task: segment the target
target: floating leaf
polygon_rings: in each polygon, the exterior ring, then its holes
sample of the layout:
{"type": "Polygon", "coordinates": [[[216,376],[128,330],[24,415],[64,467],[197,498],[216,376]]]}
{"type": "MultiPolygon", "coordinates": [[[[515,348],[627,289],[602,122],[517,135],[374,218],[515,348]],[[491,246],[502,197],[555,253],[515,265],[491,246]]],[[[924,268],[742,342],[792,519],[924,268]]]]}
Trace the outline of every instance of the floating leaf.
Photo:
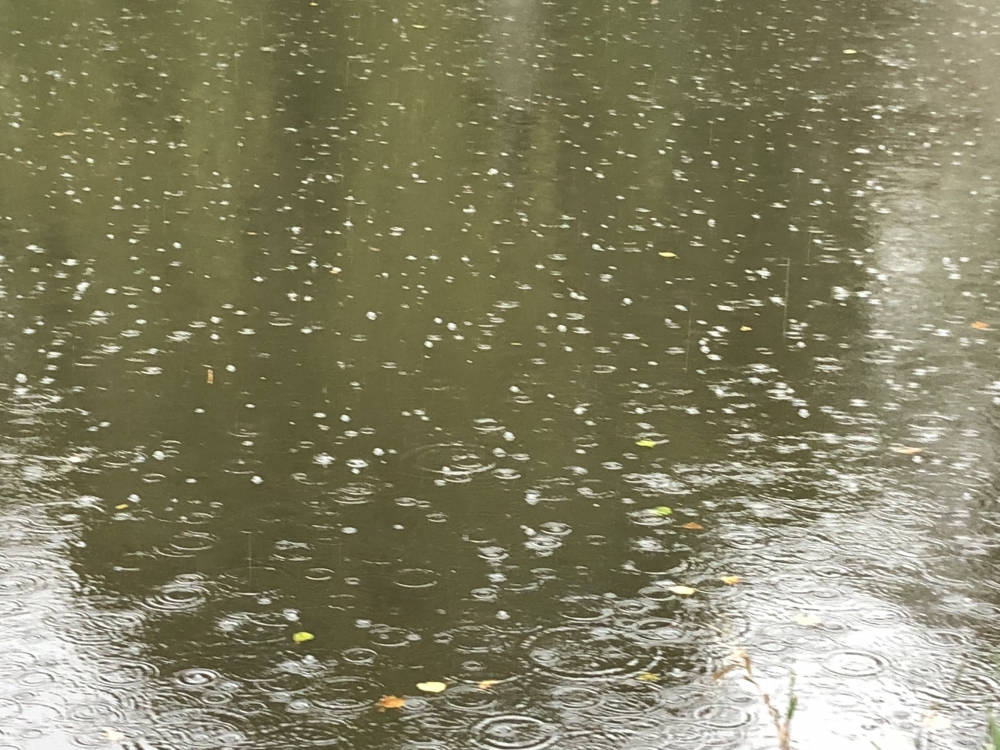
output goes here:
{"type": "Polygon", "coordinates": [[[499,680],[483,680],[478,683],[478,688],[482,690],[486,690],[498,684],[499,680]]]}
{"type": "Polygon", "coordinates": [[[669,252],[661,252],[658,254],[662,257],[669,258],[674,258],[678,257],[675,253],[669,252]]]}
{"type": "Polygon", "coordinates": [[[382,696],[376,704],[380,711],[383,711],[387,709],[398,709],[405,705],[405,699],[389,695],[391,696],[382,696]]]}
{"type": "Polygon", "coordinates": [[[919,453],[923,450],[917,447],[899,446],[894,446],[890,448],[893,452],[904,455],[914,455],[919,453]]]}
{"type": "Polygon", "coordinates": [[[734,585],[741,582],[740,576],[730,575],[732,576],[724,576],[720,577],[720,581],[727,585],[734,585]]]}
{"type": "Polygon", "coordinates": [[[740,331],[744,332],[751,331],[752,327],[744,325],[740,326],[740,331]]]}
{"type": "Polygon", "coordinates": [[[293,634],[292,638],[295,643],[302,643],[310,641],[316,637],[313,634],[305,631],[301,631],[293,634]]]}
{"type": "Polygon", "coordinates": [[[673,512],[671,508],[667,506],[658,506],[650,511],[655,515],[665,517],[671,515],[673,512]]]}
{"type": "Polygon", "coordinates": [[[339,267],[335,266],[330,269],[330,273],[333,274],[337,274],[341,273],[342,269],[339,267]]]}
{"type": "Polygon", "coordinates": [[[700,524],[696,522],[692,521],[682,525],[681,528],[692,530],[703,530],[704,527],[700,524]]]}
{"type": "Polygon", "coordinates": [[[798,614],[794,619],[797,624],[806,627],[813,627],[819,625],[821,622],[820,618],[811,614],[798,614]]]}
{"type": "Polygon", "coordinates": [[[210,385],[214,384],[214,371],[208,367],[206,375],[206,382],[210,385]]]}
{"type": "Polygon", "coordinates": [[[733,663],[728,665],[721,669],[714,672],[712,676],[713,680],[718,680],[722,678],[734,670],[739,669],[741,665],[733,663]]]}
{"type": "Polygon", "coordinates": [[[844,49],[842,54],[849,55],[853,55],[857,54],[857,50],[853,49],[844,49]]]}
{"type": "Polygon", "coordinates": [[[952,723],[950,719],[935,712],[924,718],[923,722],[923,726],[929,730],[933,731],[946,729],[950,727],[952,723]]]}
{"type": "Polygon", "coordinates": [[[674,586],[670,586],[668,590],[675,594],[683,596],[689,596],[695,594],[697,590],[691,587],[680,585],[676,585],[674,586]]]}
{"type": "Polygon", "coordinates": [[[104,733],[106,738],[111,742],[119,742],[125,739],[126,735],[119,731],[112,728],[104,728],[104,733]]]}
{"type": "Polygon", "coordinates": [[[656,447],[657,442],[652,440],[646,439],[636,441],[636,445],[640,447],[645,447],[649,448],[656,447]]]}
{"type": "Polygon", "coordinates": [[[447,686],[444,682],[430,681],[428,682],[422,682],[417,684],[416,687],[423,692],[434,693],[438,693],[443,692],[447,686]]]}
{"type": "Polygon", "coordinates": [[[117,510],[124,510],[130,507],[127,503],[121,503],[123,504],[116,505],[115,508],[117,510]]]}
{"type": "Polygon", "coordinates": [[[976,321],[971,324],[971,328],[978,330],[988,330],[990,326],[986,323],[981,321],[976,321]]]}
{"type": "Polygon", "coordinates": [[[656,682],[660,681],[660,675],[655,673],[650,673],[646,672],[639,675],[637,677],[638,680],[646,682],[656,682]]]}

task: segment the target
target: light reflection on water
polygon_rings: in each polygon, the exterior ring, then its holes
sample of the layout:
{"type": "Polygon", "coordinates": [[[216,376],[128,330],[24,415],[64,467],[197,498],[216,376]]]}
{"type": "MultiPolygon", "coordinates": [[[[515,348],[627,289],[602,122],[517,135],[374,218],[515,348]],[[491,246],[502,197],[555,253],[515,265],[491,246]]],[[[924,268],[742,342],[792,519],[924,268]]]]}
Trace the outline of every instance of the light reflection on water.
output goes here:
{"type": "Polygon", "coordinates": [[[706,9],[654,2],[580,8],[534,2],[393,8],[347,1],[303,6],[214,4],[4,8],[0,24],[16,43],[0,47],[0,300],[5,347],[0,455],[0,748],[48,749],[113,745],[165,748],[765,748],[775,744],[762,704],[737,674],[712,679],[735,649],[746,649],[761,682],[783,706],[792,672],[799,700],[792,737],[810,747],[976,746],[998,695],[996,572],[998,270],[994,232],[997,107],[990,92],[997,23],[986,8],[933,5],[801,8],[723,2],[706,9]],[[377,710],[383,694],[405,697],[403,707],[377,710]],[[443,694],[420,694],[424,681],[448,682],[443,694]]]}

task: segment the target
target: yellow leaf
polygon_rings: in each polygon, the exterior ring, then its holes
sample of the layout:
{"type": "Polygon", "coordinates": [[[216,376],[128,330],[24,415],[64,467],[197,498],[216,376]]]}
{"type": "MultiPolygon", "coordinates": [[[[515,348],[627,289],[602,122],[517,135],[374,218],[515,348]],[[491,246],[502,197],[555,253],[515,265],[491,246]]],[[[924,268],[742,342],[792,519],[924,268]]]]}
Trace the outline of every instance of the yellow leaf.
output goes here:
{"type": "Polygon", "coordinates": [[[661,252],[658,254],[662,257],[669,258],[674,258],[678,257],[675,253],[669,252],[661,252]]]}
{"type": "Polygon", "coordinates": [[[380,711],[383,711],[387,709],[398,709],[405,705],[405,699],[394,696],[382,696],[376,704],[380,711]]]}
{"type": "Polygon", "coordinates": [[[979,330],[988,330],[990,326],[986,323],[981,321],[976,321],[971,324],[971,328],[979,330]]]}
{"type": "Polygon", "coordinates": [[[744,332],[751,331],[752,327],[744,325],[740,326],[740,331],[744,332]]]}
{"type": "Polygon", "coordinates": [[[126,503],[121,503],[123,504],[116,505],[115,508],[117,510],[123,510],[128,508],[130,506],[126,503]]]}
{"type": "Polygon", "coordinates": [[[438,693],[443,692],[447,686],[444,682],[429,681],[431,682],[422,682],[417,684],[416,687],[423,692],[438,693]]]}
{"type": "Polygon", "coordinates": [[[646,682],[658,682],[660,679],[660,675],[654,673],[650,673],[646,672],[648,673],[643,673],[637,676],[638,680],[646,682]]]}
{"type": "Polygon", "coordinates": [[[851,49],[845,49],[844,51],[843,49],[843,54],[848,55],[853,55],[857,54],[857,50],[851,49]]]}
{"type": "Polygon", "coordinates": [[[701,524],[692,521],[682,525],[681,528],[693,530],[701,530],[704,528],[701,524]]]}
{"type": "Polygon", "coordinates": [[[904,455],[914,455],[921,452],[923,450],[917,447],[899,446],[894,446],[890,448],[893,452],[904,455]]]}
{"type": "Polygon", "coordinates": [[[292,638],[295,643],[302,643],[310,641],[316,637],[313,634],[305,631],[301,631],[293,634],[292,638]]]}
{"type": "Polygon", "coordinates": [[[689,596],[695,594],[697,590],[691,587],[680,585],[676,585],[674,586],[670,586],[668,590],[675,594],[683,596],[689,596]]]}
{"type": "Polygon", "coordinates": [[[657,442],[652,440],[645,439],[643,440],[636,441],[636,445],[640,447],[645,447],[649,448],[656,447],[657,442]]]}
{"type": "Polygon", "coordinates": [[[486,690],[497,684],[498,684],[499,680],[483,680],[478,683],[478,688],[482,690],[486,690]]]}
{"type": "Polygon", "coordinates": [[[734,585],[741,582],[740,576],[731,575],[729,576],[722,576],[719,580],[728,585],[734,585]]]}
{"type": "Polygon", "coordinates": [[[667,506],[660,506],[652,509],[652,514],[663,517],[668,516],[672,514],[672,509],[667,506]]]}
{"type": "Polygon", "coordinates": [[[794,620],[798,624],[805,627],[813,627],[819,625],[821,622],[820,618],[811,614],[800,614],[795,616],[794,620]]]}
{"type": "Polygon", "coordinates": [[[111,742],[119,742],[125,739],[125,734],[117,730],[110,728],[104,728],[104,732],[107,739],[111,742]]]}

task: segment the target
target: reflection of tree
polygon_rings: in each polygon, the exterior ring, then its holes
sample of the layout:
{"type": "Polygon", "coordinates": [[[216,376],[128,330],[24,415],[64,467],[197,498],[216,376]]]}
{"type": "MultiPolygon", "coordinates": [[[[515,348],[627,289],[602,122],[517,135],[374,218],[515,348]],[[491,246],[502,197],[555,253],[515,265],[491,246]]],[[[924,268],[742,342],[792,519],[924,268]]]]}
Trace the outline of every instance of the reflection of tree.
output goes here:
{"type": "MultiPolygon", "coordinates": [[[[925,40],[915,27],[894,44],[916,60],[948,59],[947,83],[926,87],[927,64],[901,63],[889,49],[882,57],[891,84],[892,106],[883,108],[885,152],[869,166],[864,189],[873,234],[871,332],[866,347],[879,364],[878,381],[872,384],[888,438],[898,444],[924,450],[898,479],[898,492],[891,494],[902,525],[929,532],[929,542],[951,546],[952,554],[928,558],[926,575],[964,583],[990,578],[987,568],[962,551],[966,543],[976,548],[980,534],[991,536],[995,523],[989,510],[1000,482],[996,470],[998,435],[989,400],[997,382],[992,334],[972,327],[973,322],[991,319],[997,308],[995,240],[997,192],[991,185],[999,164],[983,137],[985,124],[994,122],[1000,110],[986,83],[997,66],[982,62],[993,54],[956,18],[947,23],[954,31],[934,41],[925,40]],[[929,517],[925,499],[933,497],[935,520],[929,517]],[[965,517],[959,528],[948,519],[965,517]]],[[[933,620],[946,616],[935,590],[916,592],[906,586],[908,600],[933,620]]],[[[966,587],[972,597],[994,599],[975,585],[966,587]]]]}

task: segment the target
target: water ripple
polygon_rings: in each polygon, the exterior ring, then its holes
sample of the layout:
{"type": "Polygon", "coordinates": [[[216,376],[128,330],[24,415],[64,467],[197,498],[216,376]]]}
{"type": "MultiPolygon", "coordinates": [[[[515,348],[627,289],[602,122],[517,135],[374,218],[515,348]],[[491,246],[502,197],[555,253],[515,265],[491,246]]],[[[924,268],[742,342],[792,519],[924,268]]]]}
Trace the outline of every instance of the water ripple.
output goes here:
{"type": "Polygon", "coordinates": [[[554,744],[558,738],[555,725],[530,716],[512,714],[492,717],[478,722],[472,729],[473,742],[479,747],[495,750],[542,750],[554,744]]]}
{"type": "Polygon", "coordinates": [[[623,676],[651,671],[659,657],[658,650],[653,646],[635,642],[616,630],[604,627],[590,627],[564,626],[547,629],[528,639],[523,646],[529,659],[538,667],[555,675],[569,679],[601,679],[623,676]]]}

